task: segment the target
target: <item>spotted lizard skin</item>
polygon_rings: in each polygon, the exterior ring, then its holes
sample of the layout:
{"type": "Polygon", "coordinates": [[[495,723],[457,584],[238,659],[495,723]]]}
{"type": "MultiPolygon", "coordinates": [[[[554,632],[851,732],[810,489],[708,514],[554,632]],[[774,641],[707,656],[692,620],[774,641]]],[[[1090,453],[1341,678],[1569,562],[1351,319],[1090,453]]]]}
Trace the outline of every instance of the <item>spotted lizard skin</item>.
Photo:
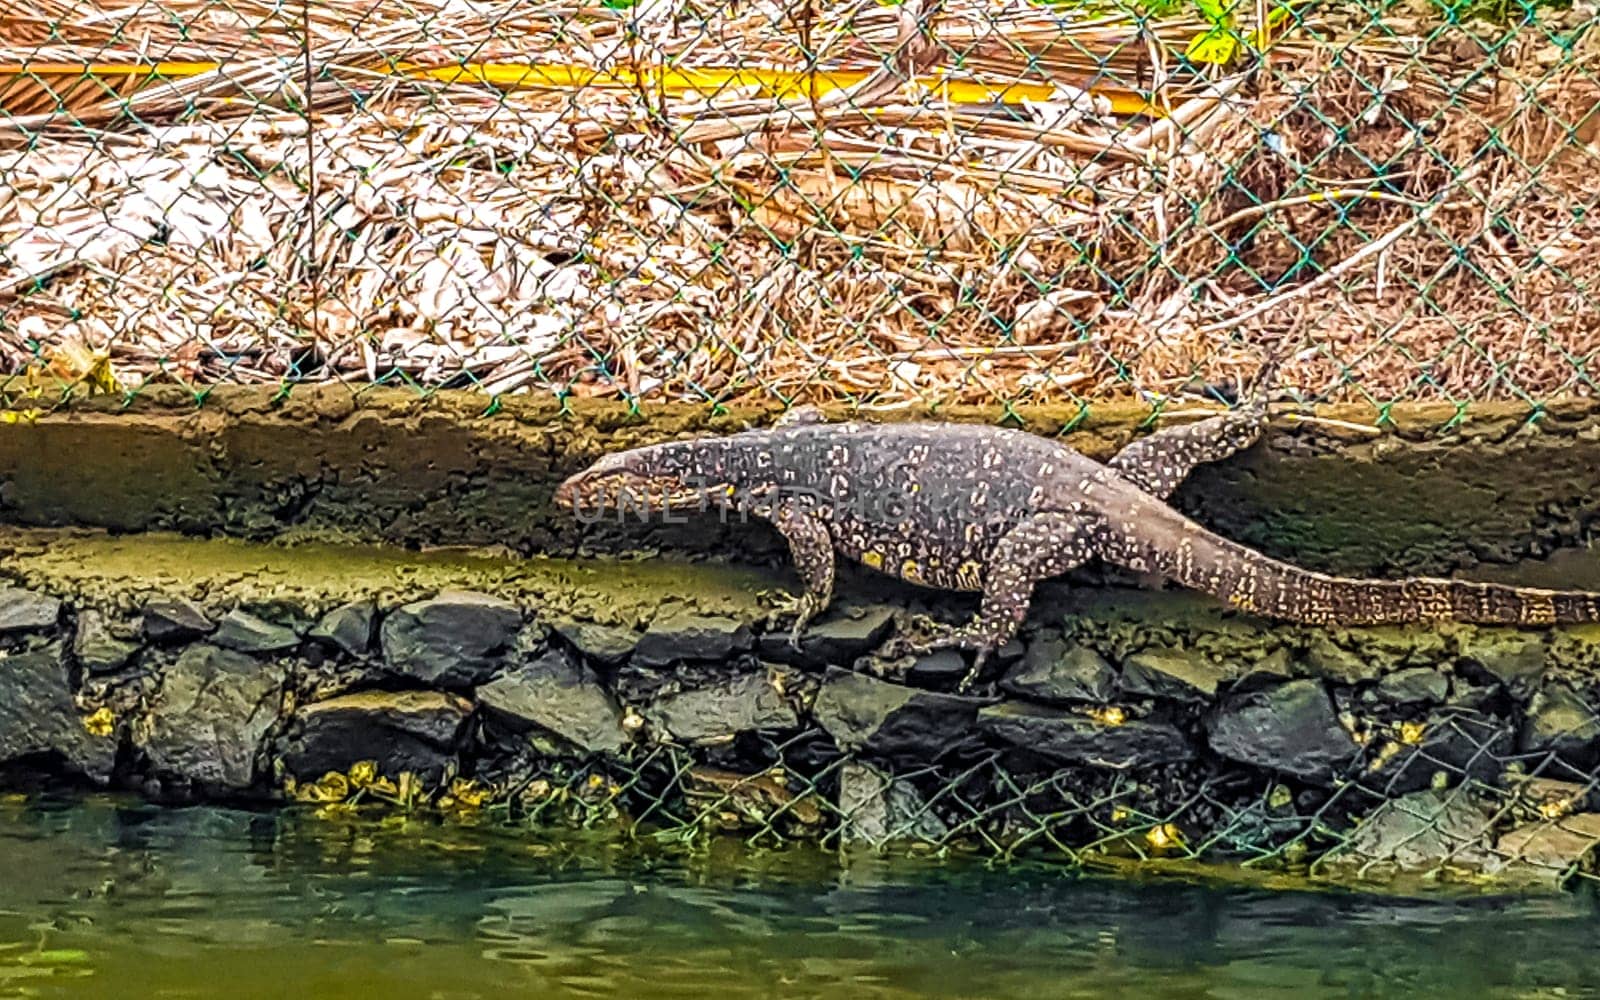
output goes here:
{"type": "Polygon", "coordinates": [[[1271,558],[1208,531],[1164,502],[1195,466],[1225,458],[1257,442],[1266,426],[1266,407],[1259,399],[1226,414],[1144,436],[1103,464],[1047,438],[1016,430],[966,424],[826,422],[814,408],[797,408],[773,427],[716,438],[658,444],[607,456],[557,489],[557,503],[591,514],[629,498],[641,512],[724,509],[768,520],[786,537],[805,590],[795,602],[794,638],[831,601],[837,554],[914,584],[982,594],[980,612],[968,626],[935,628],[923,639],[897,638],[898,653],[954,647],[976,650],[969,681],[994,650],[1012,638],[1028,612],[1035,584],[1096,558],[1138,572],[1163,576],[1249,613],[1307,624],[1357,625],[1446,621],[1522,625],[1600,621],[1600,595],[1431,578],[1368,580],[1321,575],[1271,558]]]}

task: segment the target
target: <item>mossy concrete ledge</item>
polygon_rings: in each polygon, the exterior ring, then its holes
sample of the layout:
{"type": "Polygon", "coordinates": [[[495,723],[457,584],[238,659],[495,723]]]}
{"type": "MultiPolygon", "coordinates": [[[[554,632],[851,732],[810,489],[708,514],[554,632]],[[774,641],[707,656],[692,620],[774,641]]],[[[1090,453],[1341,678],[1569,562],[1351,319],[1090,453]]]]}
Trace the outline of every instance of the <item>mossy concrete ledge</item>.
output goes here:
{"type": "Polygon", "coordinates": [[[674,561],[511,559],[493,553],[192,539],[170,534],[112,536],[83,528],[0,531],[0,787],[21,789],[62,781],[123,788],[162,801],[231,800],[326,810],[410,810],[510,824],[575,824],[688,841],[730,832],[754,840],[1035,855],[1077,864],[1242,864],[1300,879],[1391,885],[1430,879],[1476,888],[1562,888],[1595,871],[1600,805],[1591,776],[1600,768],[1600,629],[1316,629],[1273,627],[1180,592],[1044,586],[1025,630],[969,693],[956,690],[966,662],[950,652],[886,661],[882,645],[917,612],[957,621],[971,602],[848,579],[834,608],[793,646],[767,616],[767,593],[793,584],[792,574],[674,561]]]}
{"type": "MultiPolygon", "coordinates": [[[[716,412],[706,406],[656,405],[641,415],[610,402],[507,399],[490,414],[481,395],[306,386],[285,394],[254,388],[217,388],[199,406],[189,392],[155,386],[129,401],[87,398],[0,424],[0,515],[10,524],[174,531],[209,536],[389,543],[407,546],[498,545],[520,553],[658,551],[738,553],[750,561],[782,558],[780,541],[764,525],[580,525],[550,503],[557,482],[607,452],[643,443],[768,425],[781,411],[777,405],[716,412]]],[[[1526,406],[1396,406],[1384,412],[1355,406],[1319,410],[1316,415],[1356,425],[1379,425],[1378,432],[1280,421],[1264,444],[1235,459],[1199,470],[1174,502],[1228,536],[1314,568],[1351,573],[1444,573],[1539,556],[1581,541],[1600,508],[1600,405],[1581,400],[1547,408],[1536,421],[1526,406]]],[[[1149,427],[1142,406],[1031,409],[963,408],[939,410],[940,419],[1013,423],[1103,458],[1149,427]]],[[[869,413],[869,419],[896,420],[928,416],[922,412],[869,413]]]]}

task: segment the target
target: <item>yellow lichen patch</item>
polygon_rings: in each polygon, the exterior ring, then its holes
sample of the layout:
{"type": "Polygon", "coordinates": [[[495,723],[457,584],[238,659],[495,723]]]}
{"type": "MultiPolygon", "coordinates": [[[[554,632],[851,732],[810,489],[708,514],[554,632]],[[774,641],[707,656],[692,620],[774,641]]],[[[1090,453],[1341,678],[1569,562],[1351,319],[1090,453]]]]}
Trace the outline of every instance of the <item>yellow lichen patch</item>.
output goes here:
{"type": "Polygon", "coordinates": [[[1126,721],[1126,712],[1121,708],[1116,706],[1090,707],[1088,714],[1090,718],[1101,725],[1113,727],[1123,725],[1126,721]]]}
{"type": "Polygon", "coordinates": [[[866,566],[875,570],[882,570],[884,559],[882,553],[869,550],[861,554],[860,561],[866,566]]]}
{"type": "Polygon", "coordinates": [[[313,803],[334,803],[341,802],[349,796],[351,790],[349,780],[342,774],[330,771],[315,783],[299,786],[292,792],[298,801],[313,803]]]}
{"type": "Polygon", "coordinates": [[[1554,820],[1565,816],[1572,811],[1572,800],[1568,798],[1562,798],[1541,803],[1538,808],[1539,815],[1546,820],[1554,820]]]}
{"type": "Polygon", "coordinates": [[[1130,813],[1126,807],[1121,806],[1117,806],[1112,809],[1110,818],[1112,822],[1117,823],[1123,822],[1129,817],[1130,813]]]}
{"type": "Polygon", "coordinates": [[[1380,747],[1367,767],[1368,772],[1376,772],[1386,765],[1399,753],[1401,748],[1398,743],[1391,741],[1385,741],[1380,747]]]}
{"type": "Polygon", "coordinates": [[[913,583],[923,583],[922,568],[919,562],[913,559],[905,559],[901,564],[899,574],[903,579],[913,583]]]}
{"type": "Polygon", "coordinates": [[[1399,738],[1402,743],[1413,745],[1420,744],[1423,740],[1426,727],[1422,722],[1407,722],[1400,723],[1399,730],[1399,738]]]}
{"type": "Polygon", "coordinates": [[[94,736],[103,738],[111,736],[114,732],[115,726],[115,717],[109,708],[102,706],[89,715],[83,718],[82,723],[86,731],[94,736]]]}
{"type": "Polygon", "coordinates": [[[356,789],[364,789],[373,785],[378,778],[378,769],[377,762],[372,760],[365,760],[353,764],[349,770],[348,777],[350,785],[356,789]]]}
{"type": "Polygon", "coordinates": [[[459,806],[470,809],[479,809],[489,797],[489,790],[478,785],[471,780],[458,778],[453,781],[450,787],[449,797],[459,806]]]}
{"type": "Polygon", "coordinates": [[[1171,823],[1167,823],[1151,828],[1145,835],[1145,839],[1151,848],[1158,851],[1164,851],[1184,848],[1184,841],[1182,833],[1176,825],[1171,823]]]}

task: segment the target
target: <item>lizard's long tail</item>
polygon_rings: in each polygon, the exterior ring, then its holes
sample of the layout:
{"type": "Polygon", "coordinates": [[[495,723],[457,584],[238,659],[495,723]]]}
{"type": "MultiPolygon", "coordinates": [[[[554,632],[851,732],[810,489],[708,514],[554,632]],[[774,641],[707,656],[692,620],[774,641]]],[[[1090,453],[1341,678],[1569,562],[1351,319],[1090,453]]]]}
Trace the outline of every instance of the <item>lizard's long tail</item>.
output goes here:
{"type": "Polygon", "coordinates": [[[1113,524],[1105,525],[1106,559],[1131,569],[1157,573],[1248,612],[1301,623],[1362,625],[1448,621],[1482,624],[1543,625],[1600,621],[1600,593],[1551,590],[1436,578],[1369,580],[1331,576],[1278,561],[1213,533],[1166,506],[1148,503],[1130,521],[1137,533],[1113,524]]]}

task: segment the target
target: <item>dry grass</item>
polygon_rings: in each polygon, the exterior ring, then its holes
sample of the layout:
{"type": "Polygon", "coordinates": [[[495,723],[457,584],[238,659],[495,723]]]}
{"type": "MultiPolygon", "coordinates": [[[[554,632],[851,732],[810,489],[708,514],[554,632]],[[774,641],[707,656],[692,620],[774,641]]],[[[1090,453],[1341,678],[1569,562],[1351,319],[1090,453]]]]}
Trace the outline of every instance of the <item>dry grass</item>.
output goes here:
{"type": "Polygon", "coordinates": [[[1553,61],[1537,28],[1521,34],[1492,71],[1461,53],[1468,32],[1314,22],[1288,38],[1259,72],[1202,80],[1173,70],[1192,22],[1064,21],[1028,5],[951,0],[919,31],[918,4],[708,8],[649,0],[632,35],[618,12],[573,4],[422,2],[311,7],[309,57],[297,9],[251,4],[106,7],[53,41],[45,28],[74,5],[31,0],[0,18],[0,61],[219,60],[217,72],[109,94],[66,72],[0,91],[12,119],[0,138],[0,354],[8,372],[44,369],[70,382],[107,354],[118,385],[339,380],[658,399],[851,398],[869,406],[1091,398],[1248,376],[1266,350],[1294,350],[1286,377],[1325,398],[1537,398],[1590,391],[1600,233],[1592,216],[1597,62],[1590,39],[1553,61]],[[386,63],[559,62],[610,70],[656,66],[797,68],[803,40],[831,67],[878,70],[852,89],[781,101],[752,87],[709,94],[623,87],[515,91],[386,75],[386,63]],[[958,103],[908,81],[950,67],[960,52],[965,68],[999,91],[1008,80],[1059,81],[1056,100],[1011,105],[958,103]],[[1095,69],[1173,110],[1167,119],[1129,115],[1075,86],[1095,69]]]}

